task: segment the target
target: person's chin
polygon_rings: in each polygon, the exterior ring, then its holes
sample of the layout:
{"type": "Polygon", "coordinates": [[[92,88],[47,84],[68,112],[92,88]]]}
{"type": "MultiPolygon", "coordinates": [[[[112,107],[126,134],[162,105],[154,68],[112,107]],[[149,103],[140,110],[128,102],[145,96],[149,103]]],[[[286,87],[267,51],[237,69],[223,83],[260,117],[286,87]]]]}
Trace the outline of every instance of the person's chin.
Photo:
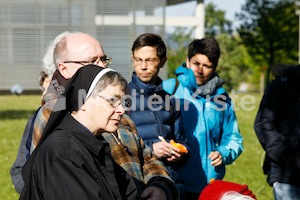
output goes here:
{"type": "Polygon", "coordinates": [[[146,76],[138,75],[140,76],[138,76],[141,81],[145,82],[149,82],[151,78],[152,77],[146,76]]]}
{"type": "Polygon", "coordinates": [[[197,84],[198,86],[203,85],[203,81],[197,81],[197,84]]]}
{"type": "Polygon", "coordinates": [[[109,132],[115,132],[118,128],[118,124],[120,123],[116,123],[112,124],[107,127],[106,126],[106,131],[109,132]]]}
{"type": "Polygon", "coordinates": [[[203,85],[207,82],[203,79],[197,79],[196,82],[197,80],[197,85],[199,86],[202,85],[203,85]]]}
{"type": "Polygon", "coordinates": [[[150,78],[148,77],[140,77],[140,80],[144,82],[149,82],[150,80],[150,78]]]}
{"type": "Polygon", "coordinates": [[[118,130],[117,129],[118,126],[114,126],[116,127],[111,127],[106,130],[108,132],[112,133],[118,130]]]}

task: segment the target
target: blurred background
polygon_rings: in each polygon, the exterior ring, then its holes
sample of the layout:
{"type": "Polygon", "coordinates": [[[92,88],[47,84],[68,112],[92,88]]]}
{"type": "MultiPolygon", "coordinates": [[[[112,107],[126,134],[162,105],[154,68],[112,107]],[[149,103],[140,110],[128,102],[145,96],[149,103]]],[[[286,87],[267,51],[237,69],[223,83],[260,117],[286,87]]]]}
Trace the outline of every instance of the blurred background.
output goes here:
{"type": "Polygon", "coordinates": [[[270,77],[269,70],[274,64],[283,63],[298,63],[298,40],[299,18],[296,13],[297,6],[294,0],[157,0],[70,0],[54,0],[50,1],[42,0],[0,0],[0,92],[7,92],[17,84],[22,87],[23,91],[28,93],[40,90],[37,82],[38,76],[42,68],[42,59],[51,40],[64,31],[78,31],[90,34],[99,40],[107,54],[113,58],[111,67],[119,71],[129,80],[133,70],[130,58],[131,52],[131,45],[137,36],[146,32],[153,32],[161,35],[168,45],[168,62],[161,72],[162,79],[174,76],[174,70],[184,61],[187,54],[187,47],[193,38],[214,37],[219,41],[222,50],[221,57],[217,71],[226,82],[226,89],[232,89],[244,91],[262,91],[270,77]]]}

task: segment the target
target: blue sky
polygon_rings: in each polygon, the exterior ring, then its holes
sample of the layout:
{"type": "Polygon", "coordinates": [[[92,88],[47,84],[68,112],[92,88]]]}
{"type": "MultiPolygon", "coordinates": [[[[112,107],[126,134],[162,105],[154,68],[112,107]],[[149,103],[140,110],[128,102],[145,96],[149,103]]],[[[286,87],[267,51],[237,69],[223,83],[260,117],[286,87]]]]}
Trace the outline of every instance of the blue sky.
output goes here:
{"type": "MultiPolygon", "coordinates": [[[[235,18],[235,13],[241,11],[241,5],[245,4],[245,0],[204,0],[205,5],[209,4],[207,3],[212,3],[217,6],[218,11],[219,10],[224,10],[226,13],[226,19],[231,20],[233,23],[233,28],[236,28],[239,24],[239,23],[235,18]]],[[[196,4],[196,1],[191,1],[189,2],[180,4],[166,7],[166,15],[169,16],[194,16],[194,12],[196,4]]]]}

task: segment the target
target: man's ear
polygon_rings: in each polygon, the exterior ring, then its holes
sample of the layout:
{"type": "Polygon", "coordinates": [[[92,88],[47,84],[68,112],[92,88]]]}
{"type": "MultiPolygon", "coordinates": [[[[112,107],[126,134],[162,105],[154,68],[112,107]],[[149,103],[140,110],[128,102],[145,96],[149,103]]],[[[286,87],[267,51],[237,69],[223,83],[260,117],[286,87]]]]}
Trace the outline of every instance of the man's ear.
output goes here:
{"type": "Polygon", "coordinates": [[[163,67],[165,64],[167,60],[167,57],[161,59],[160,68],[164,68],[163,67]]]}
{"type": "Polygon", "coordinates": [[[71,78],[68,71],[68,66],[63,63],[59,63],[58,65],[58,69],[60,73],[64,78],[68,80],[69,79],[71,78]]]}

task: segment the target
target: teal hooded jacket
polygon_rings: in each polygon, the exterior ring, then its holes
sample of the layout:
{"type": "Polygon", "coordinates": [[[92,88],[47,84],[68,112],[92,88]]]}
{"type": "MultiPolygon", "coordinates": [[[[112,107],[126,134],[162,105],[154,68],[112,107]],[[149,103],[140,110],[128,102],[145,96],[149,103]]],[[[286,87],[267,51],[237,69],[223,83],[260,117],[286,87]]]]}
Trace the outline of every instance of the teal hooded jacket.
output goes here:
{"type": "MultiPolygon", "coordinates": [[[[243,139],[239,131],[238,125],[232,102],[228,94],[223,87],[214,84],[213,90],[205,96],[201,93],[192,70],[185,67],[185,62],[180,67],[176,69],[176,74],[179,84],[174,95],[177,98],[181,101],[176,103],[178,109],[180,104],[183,124],[191,157],[188,162],[180,171],[180,173],[184,179],[187,191],[191,192],[200,193],[212,178],[222,180],[225,174],[225,165],[231,164],[243,151],[243,139]],[[215,167],[210,164],[212,160],[207,158],[211,151],[218,151],[222,154],[223,161],[222,165],[215,167]]],[[[163,81],[163,88],[168,94],[173,94],[177,80],[173,78],[163,81]]],[[[208,85],[212,82],[208,81],[208,85]]]]}

